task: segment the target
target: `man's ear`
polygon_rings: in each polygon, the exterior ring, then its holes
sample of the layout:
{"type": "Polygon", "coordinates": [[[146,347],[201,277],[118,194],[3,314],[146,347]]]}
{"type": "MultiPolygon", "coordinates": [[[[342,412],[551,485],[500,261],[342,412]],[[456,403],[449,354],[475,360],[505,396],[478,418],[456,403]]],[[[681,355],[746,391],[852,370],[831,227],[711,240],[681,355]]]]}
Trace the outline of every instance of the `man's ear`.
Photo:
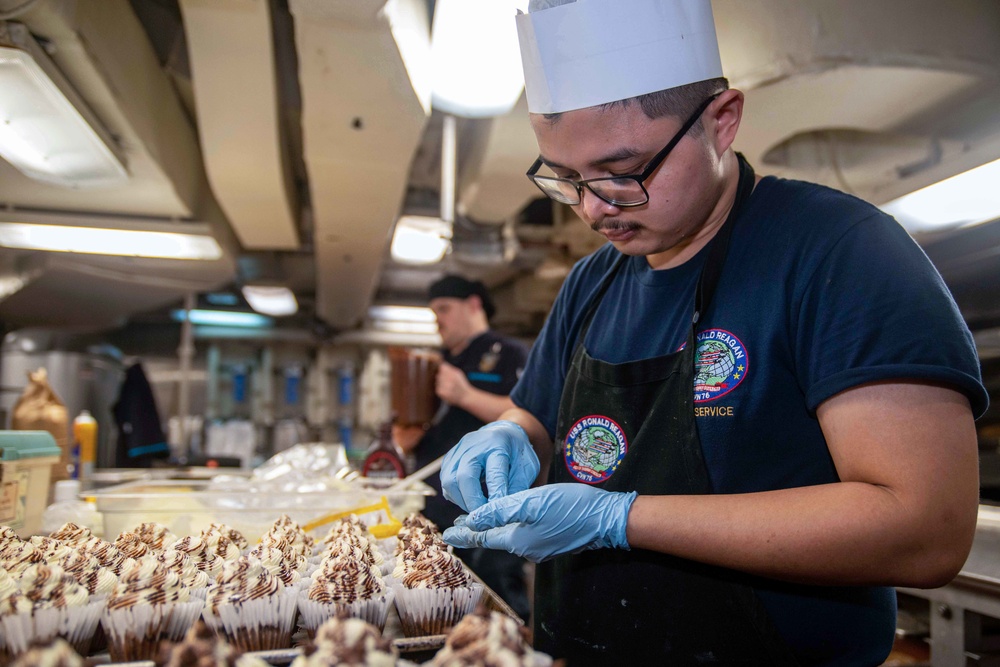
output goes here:
{"type": "Polygon", "coordinates": [[[744,102],[744,94],[740,90],[730,89],[720,94],[718,98],[710,105],[709,112],[703,122],[705,129],[713,143],[717,154],[721,156],[730,148],[735,140],[741,121],[744,102]]]}
{"type": "Polygon", "coordinates": [[[466,301],[481,310],[484,310],[482,300],[480,296],[474,294],[467,297],[466,301]]]}

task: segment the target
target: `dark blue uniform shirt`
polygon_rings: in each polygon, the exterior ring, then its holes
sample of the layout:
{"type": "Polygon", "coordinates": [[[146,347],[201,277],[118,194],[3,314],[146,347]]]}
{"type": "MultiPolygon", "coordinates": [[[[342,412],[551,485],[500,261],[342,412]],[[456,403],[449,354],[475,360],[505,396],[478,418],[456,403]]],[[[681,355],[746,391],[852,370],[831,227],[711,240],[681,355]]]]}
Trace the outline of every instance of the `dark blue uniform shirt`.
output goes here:
{"type": "MultiPolygon", "coordinates": [[[[733,233],[728,256],[714,300],[698,324],[694,396],[698,429],[714,492],[734,494],[837,482],[838,476],[815,414],[817,406],[839,392],[868,382],[890,379],[915,379],[945,384],[965,393],[978,417],[988,404],[972,337],[945,285],[923,252],[892,218],[857,198],[813,184],[767,177],[758,184],[733,233]]],[[[757,591],[777,626],[804,664],[870,665],[880,663],[891,647],[895,624],[895,597],[892,588],[801,586],[761,580],[757,591]]],[[[599,307],[585,343],[590,355],[607,362],[633,361],[676,351],[686,341],[697,283],[706,254],[704,250],[680,267],[653,272],[644,257],[629,257],[599,307]]],[[[568,276],[512,396],[514,403],[532,412],[553,435],[563,383],[588,304],[619,253],[609,244],[579,262],[568,276]]]]}

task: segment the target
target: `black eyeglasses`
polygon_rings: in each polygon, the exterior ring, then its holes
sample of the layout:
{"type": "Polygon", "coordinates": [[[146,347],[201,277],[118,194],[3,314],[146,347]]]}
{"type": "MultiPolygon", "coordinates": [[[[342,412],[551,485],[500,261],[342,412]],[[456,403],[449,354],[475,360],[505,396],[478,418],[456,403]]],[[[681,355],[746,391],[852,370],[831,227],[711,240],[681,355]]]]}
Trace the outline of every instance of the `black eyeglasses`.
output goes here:
{"type": "Polygon", "coordinates": [[[691,115],[663,149],[654,156],[642,172],[638,174],[596,178],[579,181],[571,179],[536,175],[543,163],[540,156],[525,174],[547,197],[561,203],[574,206],[581,204],[584,186],[601,200],[618,207],[640,206],[649,201],[649,195],[643,184],[660,165],[696,122],[707,108],[720,94],[716,94],[705,100],[691,115]]]}

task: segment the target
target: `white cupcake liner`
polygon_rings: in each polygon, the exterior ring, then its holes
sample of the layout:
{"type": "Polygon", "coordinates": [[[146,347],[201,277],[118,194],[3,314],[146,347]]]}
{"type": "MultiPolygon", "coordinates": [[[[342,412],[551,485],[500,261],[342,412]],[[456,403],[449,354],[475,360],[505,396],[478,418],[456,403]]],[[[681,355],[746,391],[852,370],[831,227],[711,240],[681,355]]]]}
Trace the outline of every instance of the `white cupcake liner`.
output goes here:
{"type": "Polygon", "coordinates": [[[300,624],[311,636],[320,625],[341,613],[345,613],[348,617],[361,619],[378,628],[380,632],[384,630],[387,616],[395,596],[395,591],[387,587],[381,594],[370,599],[358,600],[352,603],[326,603],[314,601],[308,598],[308,589],[299,590],[298,607],[300,615],[300,624]]]}
{"type": "Polygon", "coordinates": [[[198,600],[204,602],[206,599],[209,586],[204,586],[202,587],[194,587],[188,588],[190,598],[193,600],[198,600]]]}
{"type": "Polygon", "coordinates": [[[235,604],[219,605],[217,614],[213,613],[210,606],[206,605],[203,611],[204,620],[216,633],[244,652],[250,651],[273,650],[291,648],[291,638],[297,611],[297,588],[283,587],[276,595],[235,604]]]}
{"type": "Polygon", "coordinates": [[[104,602],[90,602],[84,606],[65,608],[37,609],[32,612],[6,616],[0,619],[0,626],[3,630],[0,644],[4,644],[11,656],[15,656],[27,650],[33,642],[48,643],[57,637],[62,638],[69,642],[78,653],[85,655],[89,652],[92,639],[104,608],[104,602]]]}
{"type": "Polygon", "coordinates": [[[426,588],[410,589],[394,581],[392,588],[395,593],[395,604],[405,636],[409,637],[430,635],[445,634],[452,628],[466,615],[474,611],[483,593],[483,585],[476,583],[456,588],[426,588]]]}
{"type": "Polygon", "coordinates": [[[176,642],[180,641],[197,620],[201,612],[204,603],[198,599],[188,602],[138,605],[121,609],[106,609],[100,621],[107,637],[109,652],[113,662],[128,662],[144,660],[151,660],[156,657],[160,641],[165,640],[176,642]]]}

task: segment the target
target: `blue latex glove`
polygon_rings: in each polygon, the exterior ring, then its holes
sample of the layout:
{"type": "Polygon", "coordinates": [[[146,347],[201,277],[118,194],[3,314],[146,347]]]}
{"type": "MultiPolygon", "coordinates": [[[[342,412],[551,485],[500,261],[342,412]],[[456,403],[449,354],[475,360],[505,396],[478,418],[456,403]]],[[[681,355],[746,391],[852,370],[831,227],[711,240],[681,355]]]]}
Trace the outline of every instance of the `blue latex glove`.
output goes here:
{"type": "Polygon", "coordinates": [[[580,483],[551,484],[494,500],[456,521],[455,527],[447,529],[443,536],[447,543],[460,548],[482,547],[505,550],[535,562],[540,562],[562,554],[600,548],[629,548],[626,536],[627,518],[637,493],[609,492],[580,483]]]}
{"type": "Polygon", "coordinates": [[[523,428],[511,421],[499,421],[488,424],[476,431],[466,435],[445,456],[440,473],[443,494],[446,499],[460,506],[464,511],[471,511],[485,504],[487,500],[482,491],[481,481],[484,476],[490,500],[529,488],[538,475],[540,468],[539,461],[523,428]]]}

